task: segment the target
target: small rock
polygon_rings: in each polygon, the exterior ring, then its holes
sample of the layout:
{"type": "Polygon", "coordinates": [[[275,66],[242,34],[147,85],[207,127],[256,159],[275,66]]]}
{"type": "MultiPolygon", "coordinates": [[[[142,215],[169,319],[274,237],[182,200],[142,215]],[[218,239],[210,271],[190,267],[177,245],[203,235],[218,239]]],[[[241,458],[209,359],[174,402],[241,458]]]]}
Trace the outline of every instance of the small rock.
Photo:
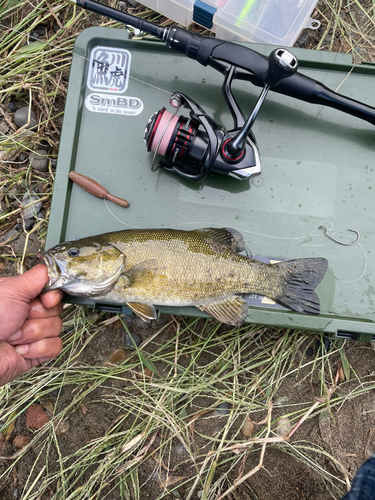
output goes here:
{"type": "Polygon", "coordinates": [[[255,425],[251,418],[248,415],[241,429],[241,431],[242,435],[246,438],[248,438],[252,437],[254,431],[255,425]]]}
{"type": "Polygon", "coordinates": [[[133,322],[134,320],[134,325],[138,328],[143,329],[147,329],[150,327],[150,323],[144,321],[140,318],[138,316],[134,316],[133,322]]]}
{"type": "Polygon", "coordinates": [[[126,358],[126,352],[123,350],[125,349],[118,349],[111,355],[108,361],[109,363],[113,364],[118,365],[123,362],[126,358]]]}
{"type": "Polygon", "coordinates": [[[303,31],[299,38],[297,40],[295,44],[296,47],[304,47],[308,41],[309,37],[309,34],[306,29],[305,31],[303,31]]]}
{"type": "Polygon", "coordinates": [[[19,435],[14,438],[13,443],[14,448],[18,449],[22,449],[25,446],[30,442],[30,437],[26,436],[23,436],[19,435]]]}
{"type": "Polygon", "coordinates": [[[135,8],[139,6],[139,2],[138,2],[135,0],[127,0],[127,2],[131,7],[135,8]]]}
{"type": "Polygon", "coordinates": [[[26,153],[22,152],[19,157],[19,161],[24,162],[27,157],[26,153]]]}
{"type": "Polygon", "coordinates": [[[127,5],[126,2],[122,1],[119,1],[118,6],[119,10],[126,10],[127,5]]]}
{"type": "MultiPolygon", "coordinates": [[[[29,237],[27,246],[26,250],[26,254],[35,254],[39,252],[41,248],[41,244],[38,239],[37,235],[35,233],[31,233],[29,237]]],[[[18,238],[16,240],[13,245],[14,252],[17,254],[23,254],[26,238],[25,234],[20,234],[18,238]]]]}
{"type": "Polygon", "coordinates": [[[38,212],[36,218],[38,220],[42,220],[40,219],[44,220],[45,218],[45,213],[44,215],[43,211],[39,211],[41,212],[38,212]]]}
{"type": "Polygon", "coordinates": [[[9,112],[16,112],[18,108],[16,104],[12,102],[9,102],[8,107],[9,112]]]}
{"type": "Polygon", "coordinates": [[[127,347],[134,350],[136,345],[137,347],[142,343],[142,339],[137,334],[133,333],[129,334],[126,334],[125,337],[125,343],[127,347]]]}
{"type": "Polygon", "coordinates": [[[28,231],[34,226],[35,222],[36,221],[32,218],[28,218],[30,219],[25,220],[24,224],[26,232],[27,231],[28,231]]]}
{"type": "Polygon", "coordinates": [[[26,193],[25,194],[22,199],[21,204],[24,208],[25,207],[31,203],[33,204],[23,210],[23,218],[26,219],[33,217],[36,217],[37,213],[40,212],[42,206],[42,202],[39,201],[39,197],[35,195],[30,195],[26,193]]]}
{"type": "Polygon", "coordinates": [[[68,421],[62,421],[64,422],[60,422],[56,425],[54,425],[55,431],[55,432],[57,436],[62,435],[69,431],[70,427],[70,425],[68,421]]]}
{"type": "Polygon", "coordinates": [[[55,169],[57,166],[57,162],[56,160],[52,160],[51,163],[51,167],[55,169]]]}
{"type": "Polygon", "coordinates": [[[30,39],[33,41],[37,40],[39,37],[38,33],[34,31],[31,31],[29,35],[30,39]]]}
{"type": "Polygon", "coordinates": [[[292,427],[291,428],[291,423],[288,417],[282,417],[278,420],[277,424],[276,431],[275,429],[277,435],[281,437],[284,437],[288,435],[292,427]]]}
{"type": "MultiPolygon", "coordinates": [[[[7,241],[10,238],[16,236],[14,235],[18,235],[18,231],[14,229],[10,229],[7,233],[6,232],[3,238],[3,241],[7,241]]],[[[12,242],[13,241],[17,238],[13,238],[12,242]]]]}
{"type": "MultiPolygon", "coordinates": [[[[21,107],[15,112],[14,119],[16,125],[20,128],[27,124],[28,123],[29,107],[21,107]]],[[[28,126],[25,128],[30,129],[36,128],[38,124],[38,122],[35,113],[31,110],[30,117],[30,122],[28,126]]]]}
{"type": "Polygon", "coordinates": [[[50,420],[47,414],[40,405],[31,405],[26,412],[26,427],[34,429],[39,429],[42,427],[50,420]]]}
{"type": "Polygon", "coordinates": [[[0,124],[0,134],[7,134],[9,132],[9,128],[5,122],[6,121],[1,121],[0,124]]]}
{"type": "Polygon", "coordinates": [[[46,411],[48,411],[52,416],[54,412],[54,404],[50,401],[45,401],[44,403],[43,401],[43,406],[46,411]]]}
{"type": "Polygon", "coordinates": [[[47,172],[48,170],[48,155],[44,149],[39,149],[32,153],[29,158],[30,160],[30,164],[33,169],[38,171],[41,172],[47,172]]]}
{"type": "Polygon", "coordinates": [[[307,357],[311,357],[313,355],[314,351],[311,347],[310,347],[306,349],[305,356],[307,357]]]}
{"type": "Polygon", "coordinates": [[[43,36],[45,33],[45,29],[41,28],[37,28],[36,30],[35,28],[35,32],[40,36],[43,36]]]}
{"type": "Polygon", "coordinates": [[[231,407],[230,403],[226,402],[222,402],[217,408],[215,412],[218,415],[229,415],[231,407]]]}

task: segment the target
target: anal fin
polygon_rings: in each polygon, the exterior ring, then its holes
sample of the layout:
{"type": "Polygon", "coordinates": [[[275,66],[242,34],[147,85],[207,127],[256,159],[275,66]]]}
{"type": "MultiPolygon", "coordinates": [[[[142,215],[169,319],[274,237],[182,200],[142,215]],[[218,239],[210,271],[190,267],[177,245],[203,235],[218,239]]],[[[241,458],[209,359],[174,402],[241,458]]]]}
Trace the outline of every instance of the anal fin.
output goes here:
{"type": "Polygon", "coordinates": [[[154,319],[157,319],[157,314],[155,309],[153,305],[138,303],[133,302],[129,302],[125,304],[138,316],[145,322],[149,322],[154,319]]]}
{"type": "Polygon", "coordinates": [[[195,306],[200,310],[205,312],[212,316],[219,321],[226,324],[234,325],[238,325],[242,323],[245,319],[247,315],[248,311],[248,305],[241,297],[233,296],[229,298],[212,304],[195,306]]]}

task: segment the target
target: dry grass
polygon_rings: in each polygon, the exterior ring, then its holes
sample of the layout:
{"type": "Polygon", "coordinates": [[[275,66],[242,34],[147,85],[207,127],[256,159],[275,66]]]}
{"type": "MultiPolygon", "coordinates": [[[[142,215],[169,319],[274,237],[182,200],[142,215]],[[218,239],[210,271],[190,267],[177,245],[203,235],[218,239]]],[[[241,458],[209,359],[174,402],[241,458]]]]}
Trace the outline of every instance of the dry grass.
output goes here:
{"type": "MultiPolygon", "coordinates": [[[[71,500],[111,498],[116,490],[123,499],[141,498],[139,470],[149,459],[154,463],[163,488],[154,495],[159,499],[170,493],[179,498],[178,488],[188,485],[191,499],[199,491],[202,499],[230,498],[238,486],[258,471],[269,446],[277,447],[305,463],[328,484],[333,498],[339,498],[349,481],[347,473],[336,459],[319,446],[298,439],[298,432],[308,419],[345,403],[374,388],[374,379],[359,380],[347,361],[344,347],[338,344],[312,361],[305,361],[300,352],[316,339],[307,333],[250,326],[219,330],[220,324],[210,321],[171,318],[120,365],[91,365],[80,361],[83,354],[112,320],[71,305],[64,313],[64,350],[57,359],[0,389],[0,419],[3,440],[9,437],[15,421],[31,405],[42,401],[56,390],[58,394],[51,420],[26,447],[14,455],[0,476],[0,485],[31,448],[39,451],[19,498],[30,500],[45,498],[71,500]],[[119,419],[101,436],[86,443],[69,456],[61,450],[56,432],[57,426],[94,397],[95,391],[108,381],[120,381],[122,386],[110,392],[104,405],[118,409],[119,419]],[[280,387],[287,378],[299,375],[306,379],[320,378],[320,392],[317,397],[291,404],[279,398],[280,387]],[[195,447],[196,429],[203,419],[213,418],[215,407],[224,402],[229,403],[231,408],[218,434],[202,436],[208,444],[203,450],[195,447]],[[188,452],[180,465],[191,471],[187,477],[175,477],[171,464],[172,442],[178,440],[188,452]],[[254,435],[246,440],[239,431],[249,414],[257,423],[254,435]],[[259,466],[245,473],[245,463],[250,454],[261,452],[259,466]],[[64,388],[75,394],[68,405],[58,410],[59,397],[64,388]],[[290,430],[281,437],[278,425],[281,416],[290,422],[290,430]],[[160,346],[157,339],[172,328],[173,332],[160,346]],[[57,454],[57,462],[48,463],[53,448],[57,454]],[[335,390],[350,383],[349,394],[335,390]],[[199,407],[203,396],[207,407],[199,407]]],[[[19,200],[23,194],[37,191],[46,215],[33,229],[41,241],[45,240],[54,175],[52,164],[57,155],[73,43],[78,33],[90,24],[117,25],[73,8],[60,1],[22,1],[8,0],[0,3],[0,108],[9,132],[0,132],[0,237],[17,224],[21,211],[19,200]],[[36,131],[15,128],[8,105],[11,101],[23,103],[36,112],[39,124],[36,131]],[[37,173],[29,166],[28,155],[41,143],[48,150],[49,172],[37,173]],[[33,41],[31,32],[43,24],[46,36],[33,41]]],[[[310,48],[352,53],[358,61],[373,59],[375,39],[374,3],[355,0],[326,0],[319,3],[316,15],[322,22],[322,29],[310,48]]],[[[25,263],[32,264],[34,255],[27,255],[27,239],[24,251],[16,255],[10,240],[0,243],[2,269],[19,273],[25,263]]],[[[155,20],[160,16],[143,8],[142,16],[155,20]]]]}

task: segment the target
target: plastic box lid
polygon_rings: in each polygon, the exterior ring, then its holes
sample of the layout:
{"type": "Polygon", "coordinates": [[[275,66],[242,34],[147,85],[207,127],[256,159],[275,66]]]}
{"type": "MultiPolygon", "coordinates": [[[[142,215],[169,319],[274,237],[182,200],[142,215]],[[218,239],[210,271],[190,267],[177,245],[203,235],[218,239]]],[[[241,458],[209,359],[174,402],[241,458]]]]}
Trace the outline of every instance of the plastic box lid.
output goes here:
{"type": "Polygon", "coordinates": [[[321,23],[310,18],[318,0],[142,0],[143,4],[184,26],[188,26],[193,21],[215,32],[217,37],[227,40],[249,41],[276,45],[291,46],[295,43],[301,31],[307,27],[317,29],[321,23]]]}
{"type": "MultiPolygon", "coordinates": [[[[234,124],[221,93],[222,76],[216,71],[167,48],[163,43],[129,40],[124,29],[90,28],[79,35],[75,44],[58,159],[46,246],[51,247],[61,242],[121,229],[166,227],[185,229],[209,227],[233,227],[243,234],[247,246],[254,258],[267,257],[274,260],[310,257],[327,257],[330,269],[317,289],[321,304],[321,313],[317,316],[299,314],[258,299],[250,308],[247,322],[319,331],[345,338],[375,339],[375,274],[374,270],[375,226],[375,201],[374,128],[368,123],[333,109],[309,104],[270,91],[253,128],[261,154],[262,174],[248,182],[214,174],[198,184],[163,170],[151,171],[152,153],[147,153],[143,138],[145,125],[152,114],[168,104],[171,93],[178,91],[190,96],[218,122],[229,130],[234,124]],[[90,195],[69,180],[68,175],[71,170],[90,176],[104,185],[112,194],[128,199],[131,206],[123,208],[90,195]],[[117,57],[119,49],[127,51],[127,86],[115,86],[111,78],[107,81],[105,69],[117,57]],[[333,228],[332,235],[343,241],[352,241],[348,228],[357,230],[362,238],[354,246],[343,246],[330,240],[319,227],[322,223],[333,228]],[[89,100],[94,93],[101,104],[93,107],[89,100]],[[97,73],[93,76],[91,59],[95,57],[97,73]],[[143,106],[129,107],[138,100],[143,106]]],[[[373,86],[375,66],[370,64],[353,65],[350,55],[298,49],[292,49],[300,62],[300,71],[334,89],[340,87],[340,93],[374,106],[373,86]]],[[[261,91],[246,81],[236,81],[233,90],[237,101],[248,117],[261,91]]],[[[128,309],[122,304],[99,304],[93,300],[66,296],[69,301],[122,312],[128,309]]],[[[196,316],[205,315],[195,308],[174,308],[158,307],[159,312],[196,316]]],[[[273,46],[251,45],[256,50],[267,55],[273,50],[273,46]]]]}
{"type": "Polygon", "coordinates": [[[241,0],[207,0],[208,4],[215,5],[217,9],[213,22],[215,32],[218,38],[237,40],[247,40],[258,43],[263,43],[286,46],[293,46],[303,28],[315,26],[310,21],[310,17],[316,5],[318,0],[249,0],[245,1],[241,0]]]}

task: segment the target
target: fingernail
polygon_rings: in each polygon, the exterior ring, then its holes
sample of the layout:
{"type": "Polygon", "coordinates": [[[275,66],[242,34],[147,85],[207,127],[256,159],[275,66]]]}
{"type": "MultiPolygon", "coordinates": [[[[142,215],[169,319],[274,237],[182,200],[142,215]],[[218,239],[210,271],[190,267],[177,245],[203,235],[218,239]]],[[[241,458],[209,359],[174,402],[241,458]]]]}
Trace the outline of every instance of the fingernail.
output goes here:
{"type": "Polygon", "coordinates": [[[28,353],[29,351],[29,345],[25,344],[23,345],[19,345],[14,348],[16,352],[20,355],[24,355],[28,353]]]}
{"type": "Polygon", "coordinates": [[[13,341],[17,340],[21,337],[22,333],[21,329],[19,329],[16,333],[11,336],[9,340],[13,342],[13,341]]]}

